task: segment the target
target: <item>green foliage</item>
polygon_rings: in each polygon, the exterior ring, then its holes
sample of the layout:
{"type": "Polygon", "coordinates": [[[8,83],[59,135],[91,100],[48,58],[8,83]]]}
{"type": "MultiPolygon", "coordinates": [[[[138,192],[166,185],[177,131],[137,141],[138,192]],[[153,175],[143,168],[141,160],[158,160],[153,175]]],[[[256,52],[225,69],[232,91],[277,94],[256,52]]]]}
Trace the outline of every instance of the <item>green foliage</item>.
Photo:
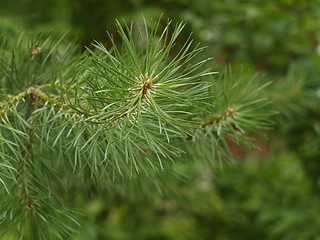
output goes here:
{"type": "Polygon", "coordinates": [[[217,81],[216,86],[210,76],[217,73],[203,67],[209,60],[195,61],[195,57],[205,48],[193,45],[192,40],[187,39],[180,49],[174,46],[184,27],[184,23],[178,23],[171,31],[170,20],[160,32],[160,21],[152,23],[151,28],[145,20],[143,25],[122,25],[117,21],[118,33],[123,45],[118,46],[110,35],[112,46],[109,50],[102,44],[96,42],[94,51],[89,49],[81,56],[62,37],[56,40],[38,35],[29,37],[21,34],[14,45],[10,39],[2,40],[1,63],[1,90],[3,94],[0,111],[1,117],[1,182],[4,187],[0,193],[5,202],[1,210],[1,236],[12,235],[16,238],[63,239],[74,232],[74,214],[63,205],[63,198],[68,187],[81,188],[75,179],[80,178],[90,191],[94,189],[105,189],[104,183],[114,188],[121,188],[125,179],[132,179],[131,190],[147,194],[155,187],[160,193],[165,190],[168,180],[183,176],[183,165],[175,167],[174,162],[185,162],[185,158],[189,158],[189,162],[202,158],[210,163],[216,161],[215,156],[220,156],[229,151],[226,141],[229,136],[238,144],[247,141],[245,133],[264,129],[269,123],[270,111],[264,110],[265,104],[260,96],[263,86],[253,80],[242,79],[217,81]],[[205,147],[202,154],[198,156],[187,150],[194,144],[205,147]],[[210,139],[206,145],[200,144],[199,139],[210,139]],[[237,88],[243,88],[236,95],[232,92],[237,88]],[[146,43],[140,46],[136,39],[142,40],[146,43]],[[252,86],[255,90],[249,91],[252,86]],[[156,172],[160,170],[167,173],[156,172]]]}
{"type": "Polygon", "coordinates": [[[63,224],[63,219],[74,220],[69,210],[65,208],[57,195],[53,194],[53,189],[57,183],[61,185],[57,171],[58,164],[47,157],[56,149],[45,146],[43,139],[48,139],[50,134],[47,130],[54,126],[48,121],[50,116],[54,115],[55,111],[49,106],[58,102],[51,95],[57,92],[54,87],[59,78],[68,78],[69,70],[65,66],[72,66],[74,59],[74,52],[72,44],[62,44],[63,37],[56,40],[39,35],[29,36],[21,33],[15,41],[11,39],[2,39],[1,52],[1,93],[2,91],[0,117],[1,117],[0,132],[1,142],[0,146],[1,172],[1,183],[5,186],[1,190],[1,198],[4,203],[1,207],[1,227],[0,236],[13,235],[15,239],[51,239],[56,236],[61,239],[74,232],[72,228],[63,224]],[[43,89],[47,90],[46,94],[43,89]]]}
{"type": "Polygon", "coordinates": [[[221,167],[223,160],[227,160],[232,157],[229,148],[230,144],[240,145],[245,148],[250,149],[256,145],[252,144],[257,136],[252,135],[251,137],[246,133],[261,133],[261,130],[269,129],[272,123],[269,118],[274,112],[270,111],[267,99],[262,96],[262,92],[269,83],[265,83],[256,76],[249,76],[244,73],[237,75],[233,75],[229,70],[222,74],[212,87],[211,92],[211,103],[207,109],[209,113],[206,117],[202,124],[203,129],[197,131],[197,137],[188,150],[189,154],[196,159],[207,159],[207,162],[217,164],[211,161],[214,155],[218,159],[221,167]]]}
{"type": "Polygon", "coordinates": [[[300,159],[292,152],[278,152],[273,156],[263,156],[258,161],[255,154],[243,160],[236,162],[234,166],[213,172],[207,169],[204,173],[201,167],[192,168],[194,175],[189,181],[182,185],[175,183],[178,190],[174,197],[158,198],[153,201],[127,201],[118,195],[108,196],[101,196],[90,199],[87,211],[92,218],[83,220],[87,223],[77,239],[97,239],[101,238],[124,239],[205,239],[317,239],[319,235],[319,217],[320,202],[309,180],[309,174],[304,170],[300,159]]]}
{"type": "Polygon", "coordinates": [[[61,0],[50,3],[46,0],[3,1],[0,12],[0,193],[3,204],[0,209],[0,232],[5,239],[94,239],[319,239],[319,192],[320,150],[319,68],[319,1],[215,1],[167,0],[163,1],[129,0],[112,1],[98,0],[61,0]],[[69,36],[81,39],[83,54],[69,38],[55,36],[67,32],[69,36]],[[141,18],[142,11],[145,17],[157,19],[162,12],[164,17],[154,24],[141,18]],[[45,34],[25,34],[25,29],[40,31],[45,34]],[[191,42],[190,31],[195,42],[202,41],[200,46],[191,42]],[[232,62],[232,72],[223,68],[232,62]],[[114,18],[125,20],[114,26],[114,18]],[[219,74],[205,75],[213,72],[211,63],[219,74]],[[172,23],[168,27],[166,18],[172,18],[172,23]],[[174,43],[170,48],[166,47],[174,37],[174,43]],[[277,123],[272,131],[269,125],[273,122],[277,123]],[[89,46],[93,38],[99,41],[89,46]],[[232,167],[226,166],[225,162],[232,163],[232,167]],[[182,19],[186,24],[179,25],[182,19]]]}
{"type": "Polygon", "coordinates": [[[160,0],[155,2],[146,0],[123,0],[119,1],[103,0],[60,0],[49,4],[49,0],[38,0],[34,1],[24,0],[11,1],[7,0],[0,11],[1,15],[34,29],[45,31],[53,28],[61,32],[68,30],[74,35],[81,38],[81,41],[87,45],[94,39],[101,41],[106,41],[105,29],[112,32],[116,31],[113,23],[115,18],[125,18],[128,22],[134,19],[141,22],[141,13],[148,17],[158,18],[161,13],[175,21],[184,21],[188,23],[188,32],[195,32],[194,39],[203,42],[210,47],[206,52],[210,57],[214,57],[219,64],[233,63],[233,69],[245,66],[256,70],[284,74],[292,62],[301,61],[306,61],[311,58],[317,58],[318,44],[320,32],[317,24],[320,16],[319,0],[301,1],[284,0],[274,1],[242,1],[230,0],[226,1],[188,0],[160,0]]]}
{"type": "Polygon", "coordinates": [[[201,52],[203,48],[190,49],[193,41],[186,41],[185,46],[181,48],[173,59],[169,59],[169,55],[173,50],[173,46],[183,27],[181,23],[176,26],[170,38],[169,35],[170,22],[157,38],[159,21],[148,33],[147,25],[138,26],[138,39],[145,39],[146,44],[145,48],[139,48],[133,38],[133,25],[122,27],[118,21],[117,28],[124,45],[118,48],[114,43],[110,52],[101,44],[95,44],[96,52],[89,50],[89,61],[83,64],[85,69],[73,83],[77,86],[74,99],[70,100],[70,107],[76,110],[77,115],[83,115],[85,124],[80,120],[76,120],[80,126],[77,131],[89,136],[87,140],[76,137],[72,144],[80,147],[75,149],[81,155],[86,151],[90,159],[94,157],[92,169],[97,173],[99,168],[103,172],[109,169],[122,175],[131,175],[142,170],[148,175],[148,164],[154,169],[164,169],[163,158],[173,159],[171,158],[179,155],[179,149],[169,142],[176,138],[186,138],[188,134],[193,134],[190,129],[199,127],[199,123],[192,121],[190,109],[204,99],[209,85],[201,80],[202,76],[213,74],[206,70],[196,72],[207,60],[202,61],[196,64],[189,64],[194,56],[201,52]]]}

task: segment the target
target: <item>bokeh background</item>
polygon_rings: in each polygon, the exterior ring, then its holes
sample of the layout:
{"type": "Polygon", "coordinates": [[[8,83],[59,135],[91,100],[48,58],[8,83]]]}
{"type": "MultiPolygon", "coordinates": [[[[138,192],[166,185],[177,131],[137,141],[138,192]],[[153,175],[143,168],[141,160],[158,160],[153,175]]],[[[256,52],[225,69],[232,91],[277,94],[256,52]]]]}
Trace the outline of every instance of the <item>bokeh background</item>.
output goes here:
{"type": "Polygon", "coordinates": [[[82,227],[74,238],[80,240],[97,239],[125,240],[129,239],[200,240],[232,240],[267,239],[296,240],[320,239],[320,54],[320,0],[246,0],[47,0],[0,0],[0,35],[14,35],[22,31],[35,31],[50,34],[63,34],[68,31],[67,39],[76,41],[82,50],[96,40],[108,43],[106,31],[115,32],[115,19],[133,20],[140,21],[142,14],[148,19],[170,18],[174,21],[186,21],[185,38],[192,31],[195,41],[208,46],[203,57],[213,57],[216,71],[223,71],[226,67],[231,68],[234,75],[246,75],[251,76],[257,73],[260,77],[272,82],[268,97],[274,101],[274,109],[279,113],[273,117],[276,124],[273,130],[266,133],[268,139],[260,139],[258,143],[260,151],[242,152],[235,148],[236,160],[231,164],[224,164],[213,170],[204,170],[202,166],[194,166],[194,174],[182,183],[168,182],[168,188],[173,189],[173,193],[150,197],[129,198],[123,193],[114,192],[88,195],[86,200],[74,198],[68,200],[71,205],[84,210],[81,220],[82,227]]]}

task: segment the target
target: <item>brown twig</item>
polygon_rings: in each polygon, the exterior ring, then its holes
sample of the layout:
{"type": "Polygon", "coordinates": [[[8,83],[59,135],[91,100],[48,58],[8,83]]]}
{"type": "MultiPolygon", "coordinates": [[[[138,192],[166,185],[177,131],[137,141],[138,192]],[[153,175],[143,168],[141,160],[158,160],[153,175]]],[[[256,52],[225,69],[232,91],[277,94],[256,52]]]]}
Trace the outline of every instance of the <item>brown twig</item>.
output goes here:
{"type": "Polygon", "coordinates": [[[231,107],[229,107],[224,110],[225,111],[220,112],[217,116],[213,117],[210,118],[202,123],[202,128],[205,128],[210,125],[218,123],[223,120],[225,120],[229,117],[233,117],[234,116],[236,112],[235,108],[231,107]]]}

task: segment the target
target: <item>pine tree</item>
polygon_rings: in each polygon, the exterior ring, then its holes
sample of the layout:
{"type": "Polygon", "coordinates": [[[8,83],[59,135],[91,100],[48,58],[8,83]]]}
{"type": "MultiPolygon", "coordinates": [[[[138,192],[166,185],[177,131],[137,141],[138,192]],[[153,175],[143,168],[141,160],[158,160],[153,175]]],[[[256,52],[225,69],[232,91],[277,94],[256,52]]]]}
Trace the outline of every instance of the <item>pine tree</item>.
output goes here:
{"type": "Polygon", "coordinates": [[[17,37],[2,37],[0,55],[0,178],[2,203],[0,209],[0,237],[13,237],[17,239],[64,239],[76,231],[78,223],[70,201],[64,202],[65,192],[77,189],[84,195],[93,188],[100,189],[113,188],[117,191],[126,193],[152,195],[155,191],[161,194],[169,188],[171,178],[176,179],[184,175],[175,164],[187,165],[202,160],[205,167],[213,167],[218,163],[233,158],[229,147],[231,142],[246,147],[253,147],[252,137],[271,126],[270,112],[263,90],[267,85],[258,79],[232,76],[229,71],[219,75],[211,69],[212,59],[200,59],[205,48],[193,43],[191,36],[187,39],[179,38],[185,23],[174,24],[169,20],[163,28],[160,20],[151,24],[144,20],[142,24],[116,23],[118,36],[109,35],[110,47],[97,42],[81,54],[74,43],[68,43],[64,36],[58,39],[56,37],[22,33],[17,37]],[[115,38],[121,38],[121,46],[116,43],[115,38]]]}

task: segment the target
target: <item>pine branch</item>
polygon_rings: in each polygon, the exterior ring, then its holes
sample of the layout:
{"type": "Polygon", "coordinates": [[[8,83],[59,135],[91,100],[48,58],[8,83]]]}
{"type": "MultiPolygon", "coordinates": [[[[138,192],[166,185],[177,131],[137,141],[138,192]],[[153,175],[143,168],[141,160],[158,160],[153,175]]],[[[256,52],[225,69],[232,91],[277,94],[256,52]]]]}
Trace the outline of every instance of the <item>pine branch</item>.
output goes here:
{"type": "Polygon", "coordinates": [[[193,43],[189,36],[180,47],[177,43],[185,23],[178,23],[172,29],[170,20],[161,32],[160,21],[155,22],[150,29],[145,21],[143,26],[117,22],[117,28],[122,44],[117,46],[110,34],[112,45],[110,49],[100,43],[93,44],[94,50],[87,49],[81,58],[71,46],[64,48],[62,37],[55,42],[49,39],[33,41],[27,44],[19,42],[13,52],[2,46],[1,59],[7,59],[1,67],[0,88],[3,98],[0,104],[0,182],[4,187],[0,194],[6,203],[0,207],[0,237],[8,233],[23,239],[28,233],[32,238],[47,239],[63,238],[74,231],[71,222],[76,222],[69,210],[65,208],[58,196],[62,196],[68,181],[77,186],[77,177],[82,178],[80,189],[94,183],[125,189],[129,192],[142,190],[150,193],[155,187],[160,194],[167,187],[166,181],[171,178],[184,176],[174,169],[174,162],[199,159],[211,164],[230,158],[229,139],[241,144],[251,145],[247,138],[247,133],[256,132],[269,128],[272,123],[269,118],[272,113],[268,108],[268,102],[261,94],[266,85],[251,78],[227,76],[214,82],[211,76],[217,73],[206,67],[212,59],[197,60],[204,49],[193,43]],[[126,187],[122,186],[126,178],[130,180],[126,187]],[[137,44],[142,38],[145,44],[137,44]],[[64,49],[70,49],[70,53],[64,49]]]}
{"type": "Polygon", "coordinates": [[[196,137],[190,138],[187,145],[187,151],[191,159],[202,159],[204,163],[214,167],[217,163],[221,166],[224,161],[228,161],[234,157],[230,150],[230,141],[244,148],[252,148],[256,147],[252,134],[264,134],[260,131],[269,129],[273,124],[269,117],[276,113],[270,109],[270,101],[265,96],[266,88],[270,82],[264,83],[256,77],[248,76],[242,72],[240,76],[232,76],[230,70],[223,73],[220,78],[212,86],[208,95],[211,97],[205,106],[206,110],[201,124],[202,130],[196,130],[196,137]]]}
{"type": "Polygon", "coordinates": [[[70,67],[76,57],[67,58],[62,56],[64,52],[55,50],[61,42],[61,38],[53,45],[50,39],[36,40],[42,47],[36,46],[33,40],[30,48],[25,46],[26,41],[20,39],[10,55],[5,40],[1,46],[0,57],[2,61],[1,68],[0,88],[3,100],[0,105],[0,180],[4,187],[0,189],[0,196],[4,203],[0,208],[0,238],[6,238],[11,236],[16,239],[54,239],[58,236],[61,240],[67,235],[74,233],[74,228],[63,224],[68,219],[69,225],[73,220],[70,213],[52,191],[52,180],[56,184],[60,181],[54,176],[55,168],[54,164],[47,168],[48,162],[44,161],[42,154],[44,136],[39,135],[45,128],[40,127],[48,123],[37,117],[45,112],[52,112],[53,108],[71,111],[63,101],[63,94],[67,91],[66,87],[73,87],[68,84],[68,69],[61,71],[61,67],[66,59],[70,67]],[[65,82],[57,80],[57,76],[64,77],[65,82]]]}
{"type": "Polygon", "coordinates": [[[37,99],[37,101],[40,101],[44,103],[48,103],[54,106],[56,106],[62,108],[67,108],[66,104],[64,104],[61,100],[57,99],[60,97],[56,96],[49,96],[42,90],[43,86],[39,87],[29,87],[25,90],[14,96],[9,96],[9,100],[5,102],[1,102],[0,105],[0,115],[4,114],[9,111],[12,106],[13,105],[26,100],[26,98],[30,98],[34,100],[37,99]]]}
{"type": "Polygon", "coordinates": [[[20,168],[18,171],[19,174],[17,180],[20,187],[20,193],[22,198],[26,205],[28,210],[33,211],[36,206],[36,204],[33,198],[32,187],[32,182],[31,177],[32,179],[33,165],[33,152],[34,144],[36,144],[36,134],[34,130],[34,126],[36,123],[32,113],[37,106],[38,91],[34,91],[34,89],[28,89],[29,94],[26,94],[25,98],[27,98],[28,105],[28,114],[26,117],[28,120],[30,117],[30,128],[28,132],[28,141],[24,147],[25,150],[22,156],[20,164],[20,168]]]}
{"type": "Polygon", "coordinates": [[[311,73],[306,72],[304,67],[297,65],[293,65],[288,71],[286,75],[281,77],[275,77],[273,84],[269,86],[265,94],[266,94],[272,103],[274,109],[281,113],[277,115],[277,120],[292,121],[293,118],[296,123],[297,118],[299,118],[303,121],[304,116],[310,112],[317,112],[317,103],[319,98],[317,95],[317,91],[315,87],[318,84],[315,76],[311,73]]]}
{"type": "Polygon", "coordinates": [[[180,150],[169,143],[174,138],[185,138],[188,134],[192,134],[191,128],[199,128],[199,123],[192,120],[188,108],[199,104],[210,84],[203,80],[204,75],[215,74],[209,70],[201,70],[201,66],[210,59],[202,61],[192,65],[190,61],[204,49],[196,47],[192,49],[192,41],[186,41],[176,56],[169,60],[175,42],[182,30],[184,25],[180,22],[174,29],[170,39],[168,35],[170,21],[158,38],[157,36],[159,23],[155,23],[150,32],[147,26],[138,26],[138,37],[149,39],[145,49],[139,49],[135,44],[133,26],[122,25],[117,21],[118,32],[123,41],[122,47],[112,46],[112,50],[107,50],[105,46],[98,43],[94,44],[96,51],[88,50],[89,59],[83,62],[84,69],[75,83],[77,87],[74,99],[70,99],[69,105],[81,115],[87,117],[83,121],[79,119],[72,123],[72,129],[77,129],[84,135],[92,136],[85,139],[74,134],[73,146],[81,146],[77,151],[79,155],[95,155],[99,159],[103,159],[91,166],[92,169],[98,169],[105,164],[111,163],[123,177],[123,170],[128,163],[130,167],[129,176],[133,176],[133,171],[139,173],[140,169],[145,169],[148,163],[155,169],[164,169],[163,161],[179,155],[180,150]],[[115,146],[124,145],[124,149],[119,149],[115,146]],[[145,159],[145,163],[141,162],[140,158],[145,159]],[[103,152],[102,149],[109,149],[103,152]]]}

